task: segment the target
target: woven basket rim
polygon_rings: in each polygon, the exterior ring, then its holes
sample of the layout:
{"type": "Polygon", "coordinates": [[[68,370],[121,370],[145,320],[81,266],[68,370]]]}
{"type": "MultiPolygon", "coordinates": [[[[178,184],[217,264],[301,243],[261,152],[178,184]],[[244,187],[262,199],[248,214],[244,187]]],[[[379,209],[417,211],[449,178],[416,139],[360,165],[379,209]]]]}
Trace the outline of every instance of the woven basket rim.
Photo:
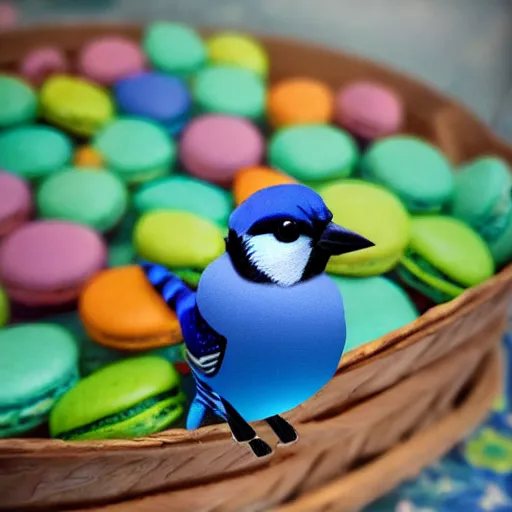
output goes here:
{"type": "MultiPolygon", "coordinates": [[[[512,263],[482,284],[464,291],[461,295],[447,303],[434,306],[411,323],[363,345],[343,355],[337,371],[363,366],[378,357],[382,357],[413,343],[456,316],[460,316],[487,298],[496,294],[512,281],[512,263]]],[[[182,429],[171,429],[149,436],[134,439],[120,440],[84,441],[76,442],[42,438],[14,438],[0,439],[0,459],[4,449],[12,453],[14,444],[19,453],[43,453],[48,450],[53,455],[57,450],[62,455],[78,445],[81,452],[85,450],[110,450],[147,448],[160,442],[159,436],[165,435],[166,444],[184,444],[208,441],[213,442],[224,437],[222,433],[215,434],[215,427],[203,427],[195,432],[182,429]]],[[[453,105],[479,132],[480,137],[490,144],[511,155],[512,149],[505,140],[495,134],[481,121],[462,104],[430,86],[390,66],[384,66],[371,60],[346,51],[341,51],[312,42],[300,40],[290,37],[272,36],[244,30],[245,34],[251,35],[264,43],[284,43],[300,51],[317,51],[326,55],[337,56],[342,55],[354,61],[378,70],[383,74],[400,78],[402,82],[419,89],[439,101],[453,105]]],[[[11,50],[17,47],[19,42],[35,34],[45,34],[45,40],[59,41],[62,36],[70,31],[88,33],[94,30],[94,35],[122,32],[139,35],[142,29],[141,24],[103,22],[85,23],[45,24],[11,30],[0,34],[0,43],[2,50],[0,57],[0,68],[17,60],[21,56],[11,50]]],[[[219,28],[203,27],[199,31],[205,36],[220,30],[219,28]]],[[[75,40],[77,47],[81,46],[78,36],[75,40]]]]}

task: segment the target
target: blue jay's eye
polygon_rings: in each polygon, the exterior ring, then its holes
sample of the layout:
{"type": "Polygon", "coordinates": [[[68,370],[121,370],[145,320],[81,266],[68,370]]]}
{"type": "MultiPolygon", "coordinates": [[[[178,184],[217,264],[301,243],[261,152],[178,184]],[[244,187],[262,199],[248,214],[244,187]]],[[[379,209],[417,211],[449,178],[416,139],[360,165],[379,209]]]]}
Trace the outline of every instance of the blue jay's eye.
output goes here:
{"type": "Polygon", "coordinates": [[[299,238],[300,234],[299,226],[294,222],[289,220],[285,220],[279,225],[274,234],[277,240],[284,243],[291,243],[295,241],[299,238]]]}

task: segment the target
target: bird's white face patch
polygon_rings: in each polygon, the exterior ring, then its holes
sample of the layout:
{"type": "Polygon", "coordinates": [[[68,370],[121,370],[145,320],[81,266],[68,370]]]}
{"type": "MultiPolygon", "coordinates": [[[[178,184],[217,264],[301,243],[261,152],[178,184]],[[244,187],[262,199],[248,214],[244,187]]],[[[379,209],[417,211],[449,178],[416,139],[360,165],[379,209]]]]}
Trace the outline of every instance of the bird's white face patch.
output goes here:
{"type": "Polygon", "coordinates": [[[290,243],[284,243],[277,240],[273,234],[263,234],[255,236],[245,236],[244,239],[247,249],[247,255],[250,261],[263,273],[275,283],[284,286],[290,286],[300,281],[305,270],[312,252],[311,239],[310,237],[302,235],[295,241],[290,243]]]}

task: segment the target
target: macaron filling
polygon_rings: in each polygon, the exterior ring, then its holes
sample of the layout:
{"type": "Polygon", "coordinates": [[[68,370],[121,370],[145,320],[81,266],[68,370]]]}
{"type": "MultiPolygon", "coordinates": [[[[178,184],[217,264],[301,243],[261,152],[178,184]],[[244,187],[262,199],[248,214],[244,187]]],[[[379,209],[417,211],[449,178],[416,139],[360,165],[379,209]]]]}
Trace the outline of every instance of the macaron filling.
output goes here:
{"type": "Polygon", "coordinates": [[[80,379],[77,371],[73,370],[62,379],[61,382],[51,389],[30,400],[20,403],[7,406],[0,406],[0,437],[7,435],[12,431],[18,432],[28,430],[45,422],[49,412],[58,399],[80,379]]]}
{"type": "Polygon", "coordinates": [[[13,231],[20,225],[24,223],[28,218],[30,214],[30,208],[14,213],[3,219],[0,219],[0,236],[2,236],[13,231]]]}
{"type": "Polygon", "coordinates": [[[112,425],[116,425],[126,421],[131,420],[153,408],[157,408],[156,412],[150,417],[154,423],[164,421],[168,425],[172,423],[182,415],[184,410],[184,405],[186,398],[178,384],[167,391],[147,398],[139,402],[133,406],[114,414],[106,416],[76,428],[57,433],[55,437],[65,440],[69,440],[78,439],[91,432],[107,428],[112,425]]]}
{"type": "Polygon", "coordinates": [[[48,305],[56,305],[71,302],[77,299],[82,289],[82,284],[63,289],[51,290],[38,290],[18,287],[17,285],[11,284],[6,280],[4,280],[4,285],[12,299],[28,305],[37,305],[41,304],[48,305]]]}

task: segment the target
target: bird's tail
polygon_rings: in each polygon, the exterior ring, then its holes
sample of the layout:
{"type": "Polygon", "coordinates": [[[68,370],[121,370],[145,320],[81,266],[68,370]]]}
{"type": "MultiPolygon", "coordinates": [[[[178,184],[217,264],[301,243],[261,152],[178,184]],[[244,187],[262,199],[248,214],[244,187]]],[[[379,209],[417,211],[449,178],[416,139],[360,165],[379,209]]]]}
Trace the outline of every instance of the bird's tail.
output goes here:
{"type": "Polygon", "coordinates": [[[139,264],[147,278],[153,287],[165,301],[168,306],[176,312],[181,324],[182,316],[188,313],[195,305],[195,294],[180,278],[165,267],[161,265],[145,261],[141,261],[139,264]]]}

